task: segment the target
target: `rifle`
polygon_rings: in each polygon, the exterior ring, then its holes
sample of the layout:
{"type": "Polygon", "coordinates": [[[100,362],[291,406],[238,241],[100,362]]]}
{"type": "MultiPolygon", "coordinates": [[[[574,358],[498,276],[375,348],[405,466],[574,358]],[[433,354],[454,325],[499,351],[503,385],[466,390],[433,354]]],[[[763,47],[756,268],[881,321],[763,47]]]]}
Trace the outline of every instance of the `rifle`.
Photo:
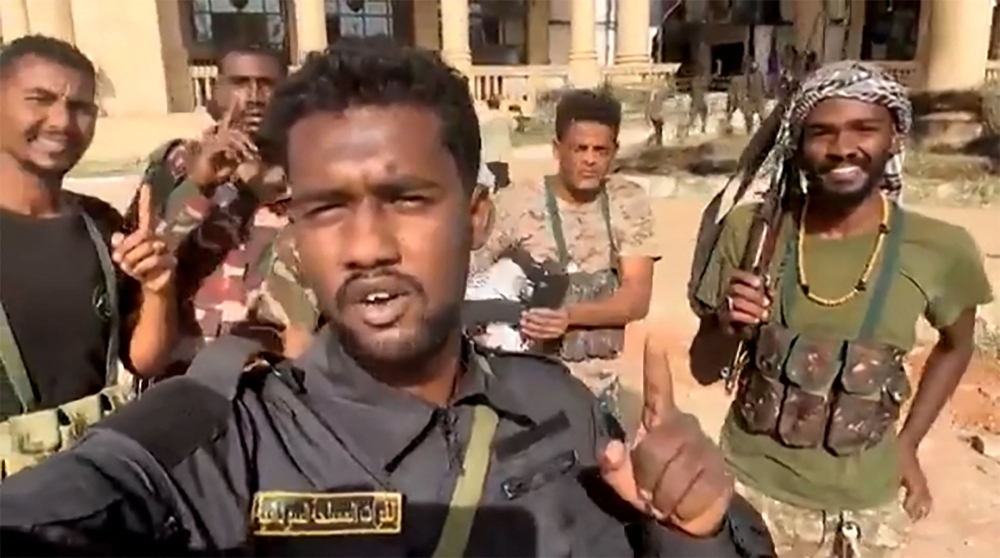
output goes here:
{"type": "MultiPolygon", "coordinates": [[[[772,278],[769,271],[781,225],[784,207],[786,183],[792,176],[791,163],[785,162],[781,169],[772,179],[770,186],[763,196],[762,203],[756,208],[739,268],[761,278],[766,292],[770,289],[772,278]]],[[[732,393],[750,358],[749,343],[756,337],[759,326],[742,328],[739,332],[739,341],[734,355],[729,366],[723,368],[721,375],[724,380],[727,394],[732,393]]]]}

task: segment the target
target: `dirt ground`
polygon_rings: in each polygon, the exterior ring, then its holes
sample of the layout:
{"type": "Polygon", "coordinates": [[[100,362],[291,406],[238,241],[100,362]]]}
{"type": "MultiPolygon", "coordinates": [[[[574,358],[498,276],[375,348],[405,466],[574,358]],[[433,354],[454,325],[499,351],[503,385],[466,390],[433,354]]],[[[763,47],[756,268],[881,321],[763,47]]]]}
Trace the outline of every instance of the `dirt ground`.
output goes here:
{"type": "MultiPolygon", "coordinates": [[[[955,395],[921,445],[920,456],[935,500],[932,515],[913,527],[911,543],[899,555],[908,558],[972,558],[1000,556],[1000,462],[976,453],[965,439],[969,434],[984,432],[1000,433],[1000,362],[976,356],[955,395]]],[[[707,433],[718,434],[730,402],[720,385],[702,386],[691,376],[687,355],[689,344],[697,328],[697,321],[689,309],[685,294],[694,243],[701,212],[707,199],[654,199],[653,208],[666,258],[656,264],[651,308],[647,319],[628,328],[625,355],[633,364],[634,374],[623,381],[629,389],[641,392],[641,363],[644,344],[648,341],[668,352],[674,381],[675,398],[679,406],[697,416],[707,433]]],[[[986,259],[987,272],[994,286],[1000,283],[1000,211],[996,208],[921,207],[917,211],[963,226],[972,234],[986,259]]],[[[527,178],[554,170],[550,162],[540,159],[520,164],[513,169],[513,176],[527,178]]],[[[930,348],[926,344],[911,355],[910,367],[918,374],[930,348]]]]}
{"type": "MultiPolygon", "coordinates": [[[[975,452],[963,437],[970,432],[989,431],[1000,433],[1000,363],[976,358],[955,396],[921,446],[920,455],[936,502],[932,515],[914,527],[911,544],[900,555],[910,558],[1000,557],[1000,463],[975,452]]],[[[691,377],[687,360],[687,348],[697,324],[685,298],[687,276],[700,214],[706,199],[656,199],[653,206],[666,256],[656,267],[651,311],[645,321],[630,326],[627,337],[626,357],[635,364],[625,382],[631,390],[640,391],[642,350],[646,340],[669,353],[678,405],[698,416],[705,430],[713,434],[718,433],[729,402],[720,385],[702,387],[691,377]]],[[[996,209],[922,208],[918,210],[966,227],[974,236],[987,259],[988,272],[994,285],[1000,284],[1000,234],[997,227],[1000,212],[996,209]]],[[[104,198],[121,208],[126,204],[135,186],[135,178],[77,181],[69,186],[104,198]]],[[[534,177],[553,170],[547,145],[518,150],[524,157],[512,166],[512,179],[534,177]]],[[[910,363],[918,371],[927,352],[925,348],[916,351],[910,363]]]]}

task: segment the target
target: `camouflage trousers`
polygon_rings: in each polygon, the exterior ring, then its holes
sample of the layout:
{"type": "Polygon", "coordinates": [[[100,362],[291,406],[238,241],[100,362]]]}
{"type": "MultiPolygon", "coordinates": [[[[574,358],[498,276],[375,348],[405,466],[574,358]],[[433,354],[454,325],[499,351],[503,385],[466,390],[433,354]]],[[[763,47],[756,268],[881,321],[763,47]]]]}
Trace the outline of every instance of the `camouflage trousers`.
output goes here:
{"type": "Polygon", "coordinates": [[[857,511],[830,512],[800,508],[771,498],[737,481],[736,489],[763,517],[774,541],[778,558],[886,558],[894,556],[905,543],[909,532],[910,521],[900,503],[896,501],[881,507],[857,511]]]}

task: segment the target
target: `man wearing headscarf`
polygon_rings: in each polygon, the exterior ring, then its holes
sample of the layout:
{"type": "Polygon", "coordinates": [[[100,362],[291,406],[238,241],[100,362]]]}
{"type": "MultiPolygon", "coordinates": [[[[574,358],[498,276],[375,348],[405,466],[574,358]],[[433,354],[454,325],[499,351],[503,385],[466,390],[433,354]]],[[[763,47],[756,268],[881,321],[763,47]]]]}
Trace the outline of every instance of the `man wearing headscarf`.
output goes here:
{"type": "Polygon", "coordinates": [[[789,100],[766,121],[741,160],[742,171],[705,211],[688,293],[702,322],[692,349],[692,367],[697,375],[725,370],[740,339],[747,339],[744,364],[733,367],[738,375],[736,397],[720,436],[720,444],[738,480],[738,488],[766,517],[782,556],[881,556],[904,544],[910,517],[916,521],[930,513],[932,500],[917,454],[919,444],[956,387],[971,358],[977,308],[993,298],[977,246],[965,229],[900,208],[902,143],[911,124],[911,108],[904,88],[876,67],[849,61],[827,65],[806,78],[789,100]],[[761,278],[739,268],[758,207],[755,198],[768,188],[781,188],[781,213],[770,264],[761,278]],[[894,426],[912,390],[902,361],[915,343],[915,324],[922,315],[941,333],[922,373],[901,431],[894,426]],[[726,362],[710,362],[700,347],[725,357],[726,362]]]}

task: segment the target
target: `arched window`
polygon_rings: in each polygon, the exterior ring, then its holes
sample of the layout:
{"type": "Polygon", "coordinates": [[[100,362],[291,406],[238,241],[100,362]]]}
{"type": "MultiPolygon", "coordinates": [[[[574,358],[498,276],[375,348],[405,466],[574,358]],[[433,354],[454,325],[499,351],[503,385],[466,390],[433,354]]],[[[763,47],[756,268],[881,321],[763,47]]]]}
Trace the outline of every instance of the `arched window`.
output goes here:
{"type": "Polygon", "coordinates": [[[394,37],[393,0],[325,0],[325,8],[327,28],[327,35],[329,43],[334,43],[339,37],[366,37],[379,36],[394,37]]]}
{"type": "Polygon", "coordinates": [[[288,52],[287,27],[287,9],[283,0],[194,0],[191,5],[192,26],[195,43],[212,47],[216,52],[234,42],[266,44],[287,56],[288,52]]]}

